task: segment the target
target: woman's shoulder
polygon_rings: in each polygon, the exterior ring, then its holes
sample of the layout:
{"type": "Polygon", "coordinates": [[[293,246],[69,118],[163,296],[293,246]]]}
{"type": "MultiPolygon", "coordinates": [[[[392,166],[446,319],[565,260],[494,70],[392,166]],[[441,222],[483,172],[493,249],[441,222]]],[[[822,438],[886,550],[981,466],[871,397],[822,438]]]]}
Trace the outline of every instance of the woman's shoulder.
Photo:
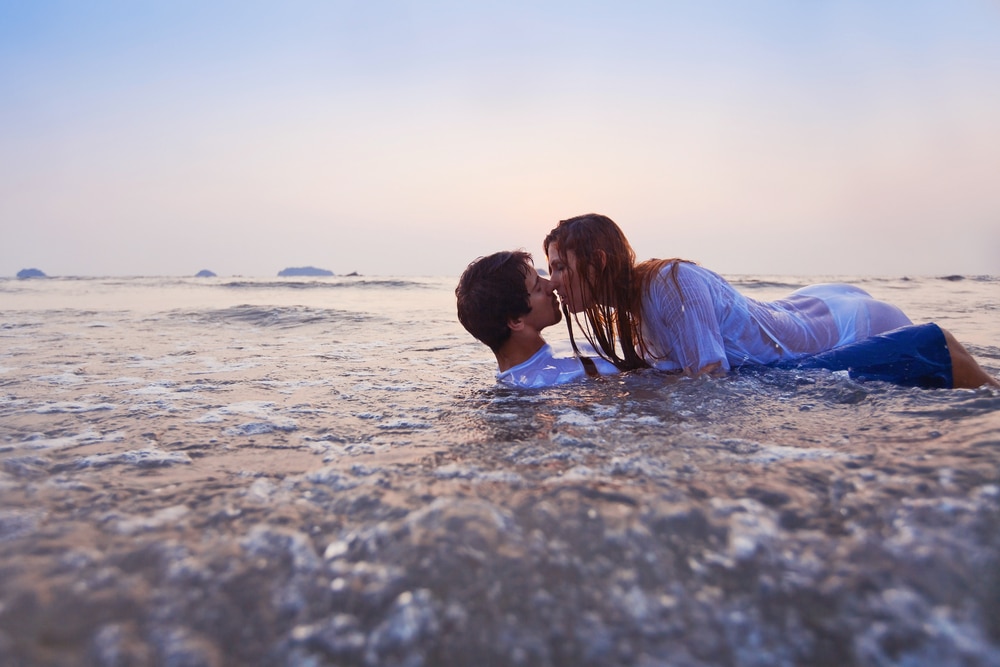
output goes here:
{"type": "Polygon", "coordinates": [[[713,273],[692,259],[676,258],[661,259],[657,258],[646,260],[637,264],[636,269],[641,275],[651,274],[664,274],[672,271],[683,272],[693,271],[694,272],[704,272],[713,273]]]}
{"type": "Polygon", "coordinates": [[[648,260],[638,265],[637,270],[650,289],[661,288],[665,285],[673,283],[679,284],[701,282],[726,282],[723,278],[716,273],[692,261],[678,258],[658,259],[648,260]]]}

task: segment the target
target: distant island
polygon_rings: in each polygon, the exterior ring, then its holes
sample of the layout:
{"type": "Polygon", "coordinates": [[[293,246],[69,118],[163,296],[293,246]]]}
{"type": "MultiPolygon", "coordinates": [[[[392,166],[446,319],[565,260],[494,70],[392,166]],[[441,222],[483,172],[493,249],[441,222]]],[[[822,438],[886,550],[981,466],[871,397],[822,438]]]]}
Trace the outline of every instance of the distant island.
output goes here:
{"type": "Polygon", "coordinates": [[[217,274],[207,269],[203,269],[197,273],[195,277],[204,278],[208,278],[217,277],[217,274]]]}
{"type": "Polygon", "coordinates": [[[309,276],[313,277],[322,276],[332,276],[336,275],[332,271],[308,266],[306,267],[293,267],[284,269],[278,273],[278,277],[292,277],[309,276]]]}
{"type": "Polygon", "coordinates": [[[46,274],[40,270],[36,268],[30,268],[26,269],[23,269],[17,273],[17,279],[42,278],[47,278],[46,274]]]}

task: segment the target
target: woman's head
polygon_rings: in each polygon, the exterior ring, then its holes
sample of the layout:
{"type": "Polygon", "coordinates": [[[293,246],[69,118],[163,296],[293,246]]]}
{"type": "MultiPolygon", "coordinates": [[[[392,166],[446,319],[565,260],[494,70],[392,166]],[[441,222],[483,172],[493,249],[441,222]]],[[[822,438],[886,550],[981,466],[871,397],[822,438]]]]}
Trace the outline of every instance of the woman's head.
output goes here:
{"type": "Polygon", "coordinates": [[[586,321],[585,333],[590,343],[622,371],[647,366],[635,349],[640,346],[634,265],[635,253],[619,227],[607,215],[587,214],[561,221],[544,239],[543,246],[549,262],[550,279],[567,309],[577,315],[584,312],[586,321]]]}
{"type": "Polygon", "coordinates": [[[626,305],[630,299],[628,294],[635,258],[635,254],[624,234],[609,217],[597,214],[586,214],[561,221],[544,239],[543,246],[548,259],[550,278],[564,303],[572,313],[582,312],[599,305],[614,308],[626,305]]]}

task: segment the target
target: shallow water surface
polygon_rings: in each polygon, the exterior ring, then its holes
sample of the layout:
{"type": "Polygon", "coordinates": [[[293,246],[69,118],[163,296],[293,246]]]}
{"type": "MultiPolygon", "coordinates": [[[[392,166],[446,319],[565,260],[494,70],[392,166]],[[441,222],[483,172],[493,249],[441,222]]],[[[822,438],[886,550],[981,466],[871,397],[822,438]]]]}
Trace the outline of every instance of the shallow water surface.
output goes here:
{"type": "MultiPolygon", "coordinates": [[[[494,386],[492,356],[454,322],[453,279],[149,279],[0,281],[0,653],[1,664],[370,665],[1000,665],[1000,393],[989,390],[926,391],[853,381],[838,374],[771,371],[692,381],[646,372],[533,392],[518,392],[494,386]]],[[[995,375],[1000,369],[1000,282],[990,278],[864,280],[865,289],[901,305],[915,321],[935,320],[952,330],[995,375]]],[[[736,277],[738,288],[757,298],[774,298],[815,279],[736,277]]]]}

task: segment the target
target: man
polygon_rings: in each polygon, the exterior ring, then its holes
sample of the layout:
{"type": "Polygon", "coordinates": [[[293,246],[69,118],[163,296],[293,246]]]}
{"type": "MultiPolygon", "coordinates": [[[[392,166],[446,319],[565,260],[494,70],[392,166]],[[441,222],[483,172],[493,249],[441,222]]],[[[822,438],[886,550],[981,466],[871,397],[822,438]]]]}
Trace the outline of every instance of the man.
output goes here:
{"type": "MultiPolygon", "coordinates": [[[[552,349],[541,336],[541,330],[561,321],[560,305],[550,282],[538,274],[533,265],[531,255],[523,251],[502,251],[473,261],[464,272],[455,291],[459,320],[469,333],[489,347],[494,352],[498,366],[497,380],[501,383],[524,388],[535,388],[565,383],[587,375],[583,362],[577,357],[555,357],[552,349]]],[[[597,372],[604,374],[617,373],[617,368],[597,357],[597,372]]]]}

